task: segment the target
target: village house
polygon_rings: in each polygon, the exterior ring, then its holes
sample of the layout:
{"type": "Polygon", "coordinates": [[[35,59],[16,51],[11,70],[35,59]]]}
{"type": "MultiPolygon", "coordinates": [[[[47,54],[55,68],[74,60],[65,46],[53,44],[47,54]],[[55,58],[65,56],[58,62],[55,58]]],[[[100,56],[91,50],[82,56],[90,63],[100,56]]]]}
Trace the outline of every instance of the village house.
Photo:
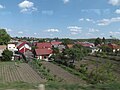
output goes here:
{"type": "Polygon", "coordinates": [[[51,43],[47,42],[42,42],[44,43],[36,43],[36,47],[40,49],[46,48],[51,49],[52,47],[51,43]]]}
{"type": "Polygon", "coordinates": [[[65,47],[62,43],[63,42],[57,41],[52,41],[51,43],[52,47],[60,49],[59,50],[59,52],[60,52],[64,51],[62,50],[66,48],[65,47]]]}
{"type": "Polygon", "coordinates": [[[24,41],[25,42],[18,42],[18,44],[16,46],[19,52],[25,55],[25,54],[27,51],[31,51],[31,47],[28,43],[24,41]]]}
{"type": "Polygon", "coordinates": [[[8,44],[7,47],[8,50],[13,52],[14,54],[16,50],[17,52],[18,50],[15,44],[8,44]]]}
{"type": "Polygon", "coordinates": [[[82,46],[90,49],[91,51],[90,55],[91,54],[92,54],[99,51],[101,52],[100,48],[95,46],[94,43],[84,42],[78,42],[75,44],[80,44],[82,46]]]}
{"type": "Polygon", "coordinates": [[[35,57],[38,59],[49,61],[49,57],[52,55],[52,51],[53,52],[51,43],[47,42],[42,42],[44,43],[37,43],[36,45],[37,49],[35,49],[35,57]]]}
{"type": "Polygon", "coordinates": [[[35,49],[36,57],[37,59],[46,60],[44,61],[49,61],[49,59],[52,54],[52,50],[47,48],[42,48],[44,49],[35,49]]]}
{"type": "Polygon", "coordinates": [[[116,44],[109,43],[108,46],[114,51],[112,52],[120,51],[120,46],[116,44]]]}
{"type": "Polygon", "coordinates": [[[62,42],[56,41],[52,41],[51,44],[54,48],[58,48],[57,47],[62,44],[62,42]]]}

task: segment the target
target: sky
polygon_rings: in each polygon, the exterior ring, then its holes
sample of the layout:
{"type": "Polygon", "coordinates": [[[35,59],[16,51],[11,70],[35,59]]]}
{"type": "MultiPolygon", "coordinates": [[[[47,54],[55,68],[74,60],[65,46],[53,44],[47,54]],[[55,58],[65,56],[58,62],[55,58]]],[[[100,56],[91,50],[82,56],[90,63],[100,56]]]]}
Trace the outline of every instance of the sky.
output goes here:
{"type": "Polygon", "coordinates": [[[120,0],[0,0],[0,28],[5,28],[6,30],[11,36],[16,37],[28,37],[47,38],[56,38],[54,37],[63,38],[71,38],[75,39],[82,38],[80,39],[87,38],[94,38],[101,37],[110,38],[111,35],[115,38],[119,38],[120,40],[120,0]]]}

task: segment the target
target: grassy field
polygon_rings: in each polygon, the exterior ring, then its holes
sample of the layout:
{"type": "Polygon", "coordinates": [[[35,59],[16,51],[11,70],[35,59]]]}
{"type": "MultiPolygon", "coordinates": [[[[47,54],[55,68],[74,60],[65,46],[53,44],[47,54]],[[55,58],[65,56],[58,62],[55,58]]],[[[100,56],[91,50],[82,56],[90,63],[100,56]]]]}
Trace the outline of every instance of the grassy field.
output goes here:
{"type": "MultiPolygon", "coordinates": [[[[120,90],[120,83],[114,82],[113,83],[99,84],[91,85],[93,84],[84,84],[81,82],[77,83],[78,84],[73,83],[57,82],[53,81],[49,82],[46,82],[46,80],[41,78],[28,64],[24,63],[20,63],[19,66],[16,66],[14,62],[0,62],[0,90],[7,90],[11,89],[12,90],[38,90],[38,85],[42,83],[44,84],[46,88],[45,90],[120,90]]],[[[69,78],[72,77],[74,78],[73,75],[69,74],[70,73],[63,70],[65,69],[60,69],[60,67],[52,64],[48,62],[49,63],[43,63],[43,65],[50,69],[50,74],[55,74],[57,76],[61,75],[61,78],[65,79],[67,82],[67,80],[70,81],[69,78]],[[66,75],[67,75],[71,77],[64,76],[64,73],[65,71],[66,75]],[[49,68],[48,66],[49,64],[49,68]]],[[[89,61],[89,63],[94,64],[93,62],[89,61]]],[[[76,78],[75,81],[76,82],[76,78]]],[[[74,83],[74,80],[73,81],[74,83]]]]}
{"type": "MultiPolygon", "coordinates": [[[[86,85],[72,84],[64,84],[60,83],[48,82],[50,83],[46,83],[45,86],[46,87],[45,90],[120,90],[120,83],[115,83],[117,82],[113,83],[115,82],[111,83],[104,84],[90,85],[86,85]]],[[[39,85],[37,84],[33,84],[22,82],[16,82],[12,83],[3,83],[5,84],[1,83],[0,84],[0,90],[38,90],[37,86],[39,85]]]]}

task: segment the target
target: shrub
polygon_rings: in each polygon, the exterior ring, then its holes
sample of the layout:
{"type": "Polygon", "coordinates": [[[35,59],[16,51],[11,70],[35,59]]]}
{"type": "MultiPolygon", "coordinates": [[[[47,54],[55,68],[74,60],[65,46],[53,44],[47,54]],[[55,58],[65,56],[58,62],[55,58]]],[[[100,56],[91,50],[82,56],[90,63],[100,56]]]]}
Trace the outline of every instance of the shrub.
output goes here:
{"type": "Polygon", "coordinates": [[[3,51],[2,56],[3,60],[6,61],[10,61],[12,59],[13,53],[14,52],[7,50],[9,49],[7,49],[3,51]]]}
{"type": "Polygon", "coordinates": [[[88,74],[88,79],[87,80],[88,82],[93,84],[102,83],[106,83],[111,82],[116,80],[116,79],[112,72],[112,67],[113,65],[111,63],[107,62],[106,64],[99,66],[95,66],[97,67],[88,74]]]}

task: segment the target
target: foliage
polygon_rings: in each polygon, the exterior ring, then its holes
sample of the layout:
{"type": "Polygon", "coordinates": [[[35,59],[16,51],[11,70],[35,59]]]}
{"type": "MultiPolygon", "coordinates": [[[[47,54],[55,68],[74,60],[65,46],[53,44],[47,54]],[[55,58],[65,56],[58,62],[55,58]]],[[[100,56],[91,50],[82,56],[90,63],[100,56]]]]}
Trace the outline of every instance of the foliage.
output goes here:
{"type": "Polygon", "coordinates": [[[108,46],[102,45],[104,46],[99,47],[102,49],[102,52],[112,52],[112,48],[111,48],[108,46]]]}
{"type": "Polygon", "coordinates": [[[87,74],[88,68],[86,64],[81,64],[79,69],[79,73],[80,72],[84,74],[87,74]]]}
{"type": "Polygon", "coordinates": [[[105,37],[103,37],[102,42],[104,45],[106,42],[106,41],[105,37]]]}
{"type": "Polygon", "coordinates": [[[59,83],[55,83],[52,82],[48,83],[47,82],[46,89],[47,90],[120,90],[120,83],[119,82],[115,82],[103,84],[89,85],[75,84],[67,84],[61,83],[63,84],[59,83]]]}
{"type": "Polygon", "coordinates": [[[0,29],[0,45],[2,45],[6,44],[7,46],[7,44],[10,40],[11,38],[7,33],[5,29],[0,29]]]}
{"type": "Polygon", "coordinates": [[[45,42],[47,40],[43,39],[39,39],[38,43],[39,42],[45,42]]]}
{"type": "Polygon", "coordinates": [[[107,83],[115,81],[116,78],[115,77],[112,72],[112,69],[113,65],[109,62],[106,63],[100,66],[96,65],[96,68],[89,73],[88,76],[88,80],[87,78],[88,83],[94,84],[101,83],[107,83]]]}
{"type": "Polygon", "coordinates": [[[64,49],[62,53],[58,53],[52,56],[52,59],[53,57],[55,61],[59,63],[63,64],[67,66],[71,66],[69,67],[74,68],[74,64],[73,66],[74,62],[75,61],[82,60],[82,58],[86,56],[87,54],[88,56],[89,51],[90,50],[80,45],[77,45],[77,44],[72,47],[74,48],[68,48],[64,49]]]}
{"type": "Polygon", "coordinates": [[[59,49],[56,47],[57,48],[53,47],[52,48],[54,54],[58,54],[59,53],[59,49]]]}
{"type": "Polygon", "coordinates": [[[42,65],[41,61],[39,60],[33,60],[33,61],[29,63],[38,73],[38,75],[39,73],[41,77],[44,78],[45,78],[49,81],[58,81],[55,79],[57,78],[53,76],[55,75],[50,74],[50,69],[49,69],[42,65]]]}
{"type": "Polygon", "coordinates": [[[33,89],[37,89],[36,85],[37,87],[37,84],[32,84],[24,82],[14,82],[10,83],[12,82],[8,83],[4,83],[0,82],[0,90],[17,90],[15,89],[20,90],[24,90],[33,89]]]}
{"type": "Polygon", "coordinates": [[[13,53],[13,52],[8,50],[7,48],[6,50],[4,50],[2,54],[4,62],[5,61],[10,61],[12,59],[13,53]]]}
{"type": "Polygon", "coordinates": [[[95,45],[96,46],[102,43],[101,39],[98,37],[95,41],[94,43],[95,45]]]}
{"type": "Polygon", "coordinates": [[[72,39],[66,38],[61,40],[65,46],[68,44],[73,44],[74,42],[72,39]]]}

